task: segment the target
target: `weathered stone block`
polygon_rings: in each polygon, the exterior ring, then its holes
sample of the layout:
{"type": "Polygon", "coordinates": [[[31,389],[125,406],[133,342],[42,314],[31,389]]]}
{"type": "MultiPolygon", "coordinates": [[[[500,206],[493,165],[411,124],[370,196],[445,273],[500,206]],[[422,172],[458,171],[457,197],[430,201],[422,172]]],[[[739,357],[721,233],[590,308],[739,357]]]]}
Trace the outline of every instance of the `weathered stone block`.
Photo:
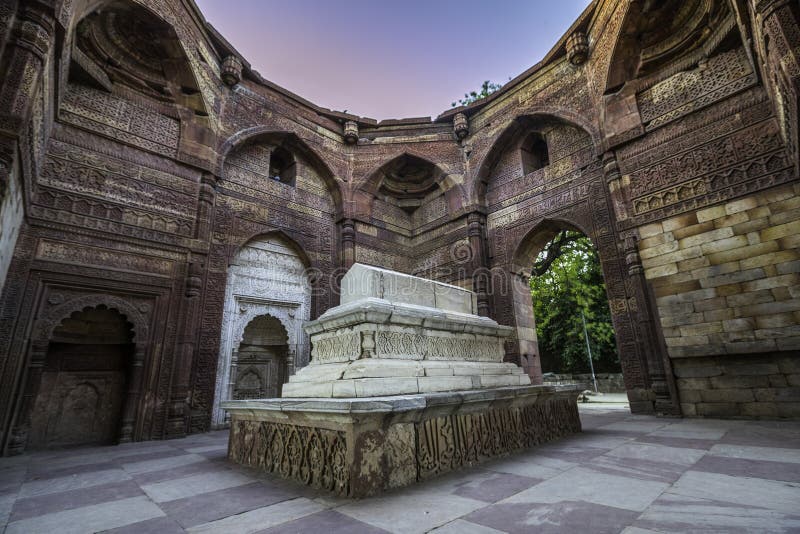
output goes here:
{"type": "Polygon", "coordinates": [[[796,387],[788,387],[786,388],[759,388],[753,390],[756,400],[760,402],[796,402],[800,403],[800,388],[796,387]]]}
{"type": "Polygon", "coordinates": [[[754,398],[753,391],[749,389],[713,389],[709,390],[703,390],[699,392],[703,402],[710,403],[724,403],[753,402],[754,398]]]}
{"type": "Polygon", "coordinates": [[[741,248],[747,246],[749,243],[747,236],[735,236],[717,240],[710,242],[704,243],[700,246],[703,253],[709,255],[722,252],[729,250],[741,248]]]}
{"type": "MultiPolygon", "coordinates": [[[[742,260],[760,255],[778,251],[781,248],[778,242],[770,241],[772,242],[764,242],[753,245],[741,246],[740,247],[707,254],[707,258],[712,265],[728,263],[729,262],[742,260]]],[[[744,241],[746,242],[746,236],[741,236],[744,241]]]]}
{"type": "Polygon", "coordinates": [[[681,404],[686,403],[696,403],[702,401],[701,392],[700,390],[680,390],[679,395],[680,400],[681,404]]]}
{"type": "Polygon", "coordinates": [[[774,417],[778,416],[778,411],[777,406],[773,403],[752,402],[743,404],[740,406],[741,410],[741,415],[748,417],[774,417]]]}
{"type": "Polygon", "coordinates": [[[723,371],[721,367],[717,365],[696,365],[686,362],[682,362],[674,366],[674,374],[679,378],[693,378],[714,377],[722,375],[723,371]]]}
{"type": "Polygon", "coordinates": [[[741,376],[727,376],[717,376],[711,378],[711,387],[718,389],[725,389],[740,388],[745,389],[747,388],[770,387],[770,377],[765,375],[741,376]]]}
{"type": "Polygon", "coordinates": [[[708,378],[681,378],[677,380],[677,386],[679,390],[706,390],[710,388],[710,382],[708,378]]]}
{"type": "Polygon", "coordinates": [[[223,402],[223,407],[232,414],[228,456],[232,461],[343,496],[364,497],[433,477],[581,431],[577,402],[579,389],[572,387],[527,386],[458,393],[446,393],[365,399],[279,399],[223,402]]]}
{"type": "Polygon", "coordinates": [[[739,411],[738,404],[731,402],[705,402],[696,404],[697,415],[712,417],[730,417],[738,415],[739,411]]]}
{"type": "Polygon", "coordinates": [[[696,212],[697,220],[700,222],[704,222],[723,217],[727,214],[724,205],[718,205],[712,207],[699,210],[696,212]]]}
{"type": "Polygon", "coordinates": [[[800,417],[800,402],[782,402],[775,405],[779,418],[788,418],[795,419],[800,417]]]}

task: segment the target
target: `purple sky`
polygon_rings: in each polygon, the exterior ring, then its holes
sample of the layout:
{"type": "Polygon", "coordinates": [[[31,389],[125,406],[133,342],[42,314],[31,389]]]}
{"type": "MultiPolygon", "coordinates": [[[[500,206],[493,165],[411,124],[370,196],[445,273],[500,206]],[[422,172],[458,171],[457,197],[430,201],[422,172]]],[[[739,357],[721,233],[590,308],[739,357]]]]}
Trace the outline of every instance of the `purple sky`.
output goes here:
{"type": "Polygon", "coordinates": [[[485,79],[503,83],[541,60],[588,4],[588,0],[196,0],[205,16],[250,62],[266,78],[321,106],[379,119],[437,115],[446,110],[465,92],[478,88],[485,79]]]}

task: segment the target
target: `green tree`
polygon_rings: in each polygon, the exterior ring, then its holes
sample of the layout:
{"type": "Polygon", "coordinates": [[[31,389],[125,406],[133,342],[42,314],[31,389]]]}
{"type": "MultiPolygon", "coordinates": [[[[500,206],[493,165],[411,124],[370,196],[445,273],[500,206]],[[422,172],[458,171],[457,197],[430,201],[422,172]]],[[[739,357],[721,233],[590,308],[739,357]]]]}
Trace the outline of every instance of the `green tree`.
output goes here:
{"type": "Polygon", "coordinates": [[[457,101],[452,102],[452,107],[461,106],[465,106],[488,96],[501,88],[503,84],[497,84],[487,80],[483,82],[479,91],[473,91],[464,94],[464,98],[457,101]]]}
{"type": "Polygon", "coordinates": [[[596,372],[619,372],[619,361],[599,258],[590,240],[578,232],[561,231],[536,258],[530,283],[543,372],[570,373],[589,373],[589,366],[581,316],[582,310],[585,318],[596,372]]]}

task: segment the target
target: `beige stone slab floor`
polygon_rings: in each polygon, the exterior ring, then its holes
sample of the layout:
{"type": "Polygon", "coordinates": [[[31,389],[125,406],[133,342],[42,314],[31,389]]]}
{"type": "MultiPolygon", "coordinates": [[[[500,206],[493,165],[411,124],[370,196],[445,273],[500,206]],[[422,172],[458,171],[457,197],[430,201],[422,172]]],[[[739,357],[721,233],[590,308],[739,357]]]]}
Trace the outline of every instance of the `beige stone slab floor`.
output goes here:
{"type": "Polygon", "coordinates": [[[47,452],[0,459],[0,529],[9,534],[109,532],[142,533],[348,533],[482,533],[577,532],[637,534],[651,532],[800,532],[800,422],[677,420],[631,415],[622,404],[581,404],[584,433],[557,442],[378,497],[357,501],[336,498],[235,465],[225,459],[227,432],[215,432],[177,440],[47,452]]]}

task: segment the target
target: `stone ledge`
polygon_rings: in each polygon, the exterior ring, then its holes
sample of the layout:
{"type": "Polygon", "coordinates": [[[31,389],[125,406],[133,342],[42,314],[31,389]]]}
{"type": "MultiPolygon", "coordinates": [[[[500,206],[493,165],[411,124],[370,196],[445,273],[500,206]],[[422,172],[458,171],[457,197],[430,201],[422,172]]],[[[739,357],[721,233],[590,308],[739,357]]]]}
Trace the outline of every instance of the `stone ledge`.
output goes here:
{"type": "Polygon", "coordinates": [[[346,413],[395,413],[446,405],[464,405],[477,402],[508,401],[516,398],[573,394],[577,397],[582,390],[580,386],[567,385],[557,386],[528,385],[524,386],[410,395],[401,395],[359,398],[284,398],[222,401],[221,406],[232,415],[237,414],[254,415],[258,412],[266,411],[346,413]]]}
{"type": "Polygon", "coordinates": [[[223,407],[231,413],[231,430],[228,455],[230,460],[344,496],[362,497],[409,484],[581,431],[576,400],[581,389],[572,387],[525,386],[471,391],[359,399],[273,399],[224,402],[223,407]]]}

